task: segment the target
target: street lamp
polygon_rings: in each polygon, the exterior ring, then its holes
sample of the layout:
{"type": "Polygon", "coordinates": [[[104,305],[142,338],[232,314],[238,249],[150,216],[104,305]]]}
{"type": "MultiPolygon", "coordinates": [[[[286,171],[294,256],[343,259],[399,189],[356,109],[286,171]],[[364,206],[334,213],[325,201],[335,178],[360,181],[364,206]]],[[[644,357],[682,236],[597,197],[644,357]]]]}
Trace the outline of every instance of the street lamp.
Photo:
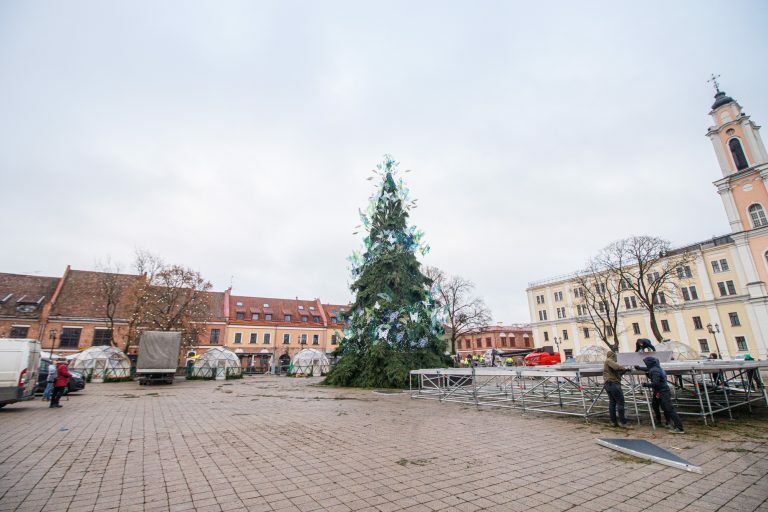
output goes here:
{"type": "Polygon", "coordinates": [[[720,333],[720,329],[718,323],[714,324],[714,327],[711,323],[707,325],[707,329],[709,333],[713,335],[713,338],[715,343],[716,349],[718,356],[719,359],[722,359],[722,356],[720,352],[719,345],[717,341],[716,333],[720,333]]]}
{"type": "Polygon", "coordinates": [[[56,339],[57,335],[57,333],[56,329],[51,329],[49,332],[49,338],[51,341],[51,346],[50,357],[52,361],[53,359],[53,352],[56,339]]]}
{"type": "Polygon", "coordinates": [[[562,338],[558,338],[556,335],[555,337],[553,337],[554,342],[555,342],[558,354],[560,353],[560,341],[562,341],[562,338]]]}

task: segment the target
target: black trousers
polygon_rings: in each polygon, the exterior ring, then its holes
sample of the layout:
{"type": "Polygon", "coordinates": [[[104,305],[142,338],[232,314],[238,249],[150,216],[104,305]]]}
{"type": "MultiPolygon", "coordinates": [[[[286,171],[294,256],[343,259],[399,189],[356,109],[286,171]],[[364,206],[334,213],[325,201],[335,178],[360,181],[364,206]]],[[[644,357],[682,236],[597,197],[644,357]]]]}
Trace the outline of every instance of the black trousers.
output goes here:
{"type": "Polygon", "coordinates": [[[613,382],[606,382],[604,386],[609,398],[609,410],[610,420],[613,425],[622,424],[626,423],[625,412],[625,401],[622,389],[620,384],[613,382]],[[617,420],[617,415],[618,417],[618,423],[617,420]]]}
{"type": "MultiPolygon", "coordinates": [[[[683,424],[673,405],[671,397],[671,393],[669,389],[667,389],[660,392],[657,400],[656,397],[656,392],[654,392],[654,399],[658,401],[666,419],[672,422],[675,428],[683,430],[683,424]]],[[[659,419],[657,414],[657,420],[659,419]]]]}
{"type": "Polygon", "coordinates": [[[59,404],[59,401],[62,395],[63,395],[66,388],[65,386],[60,386],[62,387],[54,387],[53,393],[52,393],[50,406],[53,407],[59,404]]]}

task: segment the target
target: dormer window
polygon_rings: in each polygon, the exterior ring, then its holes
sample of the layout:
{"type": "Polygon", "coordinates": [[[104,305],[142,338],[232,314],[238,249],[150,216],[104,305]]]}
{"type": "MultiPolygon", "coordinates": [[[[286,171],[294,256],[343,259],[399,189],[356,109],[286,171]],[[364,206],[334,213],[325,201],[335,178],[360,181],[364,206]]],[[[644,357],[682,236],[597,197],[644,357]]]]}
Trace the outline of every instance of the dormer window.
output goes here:
{"type": "Polygon", "coordinates": [[[237,311],[239,312],[236,312],[236,320],[244,320],[245,314],[245,313],[241,311],[237,311]]]}
{"type": "Polygon", "coordinates": [[[236,306],[238,307],[242,307],[243,305],[243,303],[239,301],[237,303],[236,301],[236,306]]]}
{"type": "Polygon", "coordinates": [[[291,320],[291,315],[289,314],[285,314],[284,317],[284,321],[286,322],[290,322],[291,320]]]}
{"type": "Polygon", "coordinates": [[[312,321],[316,323],[319,323],[320,321],[320,317],[318,316],[312,316],[313,320],[312,321]]]}
{"type": "Polygon", "coordinates": [[[263,306],[264,308],[268,308],[271,306],[267,303],[264,303],[263,306]]]}
{"type": "Polygon", "coordinates": [[[272,319],[272,314],[266,313],[264,319],[267,321],[271,321],[272,319]]]}
{"type": "Polygon", "coordinates": [[[307,322],[308,320],[308,316],[304,315],[301,316],[301,321],[303,322],[307,322]]]}
{"type": "Polygon", "coordinates": [[[254,320],[259,320],[259,313],[252,313],[251,319],[254,320]]]}
{"type": "Polygon", "coordinates": [[[314,311],[315,307],[314,309],[314,306],[310,306],[309,309],[312,311],[314,311]]]}
{"type": "Polygon", "coordinates": [[[741,170],[746,169],[749,165],[742,147],[740,140],[737,138],[733,138],[729,140],[728,145],[732,155],[734,163],[737,169],[737,170],[741,170]]]}
{"type": "Polygon", "coordinates": [[[331,322],[333,323],[337,323],[338,321],[337,317],[336,316],[332,316],[330,319],[331,322]]]}
{"type": "Polygon", "coordinates": [[[303,305],[299,305],[298,308],[299,310],[303,310],[304,308],[304,306],[303,305]]]}

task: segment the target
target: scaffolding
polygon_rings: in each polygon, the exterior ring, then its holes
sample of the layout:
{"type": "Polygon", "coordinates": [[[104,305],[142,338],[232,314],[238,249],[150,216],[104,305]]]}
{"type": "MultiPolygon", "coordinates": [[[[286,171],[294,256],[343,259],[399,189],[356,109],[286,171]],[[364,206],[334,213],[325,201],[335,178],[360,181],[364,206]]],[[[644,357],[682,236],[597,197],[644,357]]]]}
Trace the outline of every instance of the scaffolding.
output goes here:
{"type": "MultiPolygon", "coordinates": [[[[578,416],[588,422],[592,417],[608,415],[608,397],[604,390],[601,364],[572,363],[546,367],[481,367],[414,370],[410,372],[410,393],[412,398],[454,402],[481,407],[496,407],[520,410],[524,413],[531,412],[578,416]]],[[[745,407],[751,411],[752,404],[763,401],[768,407],[768,396],[760,370],[768,367],[768,362],[758,361],[676,361],[661,364],[667,374],[673,402],[680,415],[701,418],[705,424],[715,423],[715,414],[727,412],[731,419],[733,409],[745,407]]],[[[634,370],[623,374],[622,381],[627,414],[635,417],[639,424],[643,418],[649,418],[651,427],[656,428],[652,405],[652,392],[642,384],[647,380],[643,371],[634,370]]]]}

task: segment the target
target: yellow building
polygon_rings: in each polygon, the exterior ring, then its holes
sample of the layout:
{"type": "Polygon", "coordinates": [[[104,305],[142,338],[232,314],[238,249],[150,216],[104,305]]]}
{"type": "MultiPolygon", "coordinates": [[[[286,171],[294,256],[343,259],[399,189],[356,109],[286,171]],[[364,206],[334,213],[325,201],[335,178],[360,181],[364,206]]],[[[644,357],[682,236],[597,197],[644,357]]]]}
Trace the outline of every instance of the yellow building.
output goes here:
{"type": "MultiPolygon", "coordinates": [[[[704,354],[719,350],[725,359],[748,353],[759,359],[768,358],[768,229],[765,209],[768,205],[768,155],[759,134],[759,127],[743,113],[739,104],[718,89],[710,114],[716,123],[707,133],[713,144],[724,177],[714,183],[722,198],[733,233],[686,247],[696,257],[679,290],[679,303],[657,311],[657,323],[664,338],[683,342],[704,354]]],[[[601,343],[579,301],[575,275],[529,283],[527,291],[533,336],[537,347],[551,346],[566,357],[578,355],[585,346],[601,343]]],[[[621,351],[633,351],[636,338],[652,338],[648,312],[628,293],[621,305],[617,332],[621,351]]]]}

